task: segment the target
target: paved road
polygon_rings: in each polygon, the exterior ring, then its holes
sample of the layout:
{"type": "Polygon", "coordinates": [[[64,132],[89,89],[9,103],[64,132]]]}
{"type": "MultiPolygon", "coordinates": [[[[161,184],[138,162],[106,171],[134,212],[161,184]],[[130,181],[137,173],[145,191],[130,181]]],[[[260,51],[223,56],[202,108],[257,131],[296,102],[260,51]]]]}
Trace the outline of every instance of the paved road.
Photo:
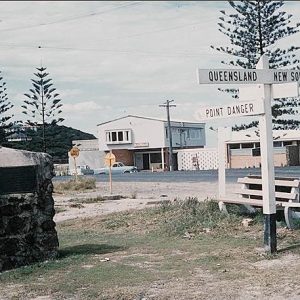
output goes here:
{"type": "MultiPolygon", "coordinates": [[[[113,174],[113,181],[118,182],[186,182],[216,182],[218,179],[218,174],[217,170],[210,170],[208,171],[185,171],[163,172],[141,172],[129,174],[113,174]]],[[[226,170],[226,179],[228,183],[233,183],[237,181],[237,178],[245,176],[251,174],[260,174],[261,170],[257,168],[249,168],[247,169],[232,169],[226,170]]],[[[296,177],[300,178],[300,166],[295,167],[291,167],[275,168],[275,175],[283,177],[296,177]]],[[[91,176],[85,176],[95,178],[97,182],[103,182],[108,181],[108,175],[95,175],[91,176]]],[[[54,181],[61,180],[66,180],[72,177],[68,176],[57,176],[59,177],[54,177],[54,181]]]]}

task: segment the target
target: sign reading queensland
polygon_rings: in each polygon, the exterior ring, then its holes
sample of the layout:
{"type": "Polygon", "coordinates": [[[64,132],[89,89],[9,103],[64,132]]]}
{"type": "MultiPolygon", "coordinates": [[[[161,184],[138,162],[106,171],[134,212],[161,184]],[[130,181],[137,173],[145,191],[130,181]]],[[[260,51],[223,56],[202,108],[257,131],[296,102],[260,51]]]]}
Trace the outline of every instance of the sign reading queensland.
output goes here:
{"type": "Polygon", "coordinates": [[[224,105],[206,107],[202,107],[197,110],[195,116],[199,120],[209,120],[213,119],[226,118],[239,117],[244,116],[259,115],[264,113],[263,102],[258,100],[256,101],[241,101],[230,104],[224,105]]]}
{"type": "Polygon", "coordinates": [[[260,84],[258,83],[271,84],[292,82],[296,82],[300,81],[300,70],[283,70],[275,69],[277,70],[267,69],[198,69],[198,78],[199,84],[260,84]]]}

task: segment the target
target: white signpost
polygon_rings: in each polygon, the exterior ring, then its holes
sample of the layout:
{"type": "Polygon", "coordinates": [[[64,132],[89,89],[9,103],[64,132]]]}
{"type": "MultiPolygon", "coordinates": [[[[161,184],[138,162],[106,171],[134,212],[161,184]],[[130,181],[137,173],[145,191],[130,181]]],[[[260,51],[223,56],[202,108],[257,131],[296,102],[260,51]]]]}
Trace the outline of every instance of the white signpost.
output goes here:
{"type": "MultiPolygon", "coordinates": [[[[225,143],[229,138],[230,140],[231,132],[231,128],[225,127],[219,127],[218,130],[218,154],[219,158],[218,175],[218,191],[219,199],[225,198],[226,196],[226,158],[227,156],[225,143]]],[[[225,206],[223,202],[219,201],[219,206],[222,211],[227,211],[225,206]]]]}
{"type": "Polygon", "coordinates": [[[276,84],[292,82],[296,82],[300,81],[300,71],[298,70],[260,69],[202,69],[198,69],[198,80],[200,84],[276,84]]]}
{"type": "MultiPolygon", "coordinates": [[[[198,69],[198,76],[199,84],[257,84],[253,98],[253,93],[248,93],[251,97],[247,99],[247,95],[242,96],[242,100],[248,100],[228,105],[200,108],[197,112],[200,117],[207,120],[211,119],[226,118],[236,116],[259,115],[261,158],[263,202],[264,226],[264,243],[266,250],[272,253],[276,251],[277,246],[276,235],[276,214],[275,185],[273,147],[271,104],[274,92],[276,97],[293,97],[298,95],[298,87],[295,92],[295,86],[282,89],[282,83],[297,82],[300,80],[300,71],[288,70],[270,70],[267,56],[263,55],[260,59],[257,65],[257,69],[236,70],[228,69],[216,69],[218,70],[202,69],[198,69]],[[279,88],[274,88],[273,84],[281,84],[279,88]],[[249,101],[254,99],[256,97],[256,101],[249,101]],[[234,108],[234,115],[232,113],[234,108]]],[[[219,179],[219,196],[224,196],[225,192],[225,162],[223,158],[225,154],[224,144],[224,139],[227,134],[225,128],[220,128],[218,136],[223,142],[219,141],[219,158],[220,162],[219,179]]]]}
{"type": "Polygon", "coordinates": [[[225,105],[215,106],[203,107],[199,108],[196,112],[196,116],[198,120],[208,120],[222,118],[228,118],[235,117],[259,115],[264,113],[263,101],[259,100],[254,101],[240,101],[225,105]]]}

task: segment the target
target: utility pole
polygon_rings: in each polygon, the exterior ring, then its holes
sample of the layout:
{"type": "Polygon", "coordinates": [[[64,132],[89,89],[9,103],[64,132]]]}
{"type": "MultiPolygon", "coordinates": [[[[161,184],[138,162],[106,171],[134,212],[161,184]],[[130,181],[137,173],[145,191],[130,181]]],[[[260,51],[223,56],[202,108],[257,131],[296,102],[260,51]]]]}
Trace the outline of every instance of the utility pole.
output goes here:
{"type": "Polygon", "coordinates": [[[176,107],[176,105],[171,105],[169,104],[175,100],[168,100],[163,104],[158,106],[161,107],[166,107],[167,115],[168,134],[169,140],[169,171],[173,171],[173,155],[172,138],[171,126],[170,119],[170,115],[169,108],[172,107],[176,107]]]}

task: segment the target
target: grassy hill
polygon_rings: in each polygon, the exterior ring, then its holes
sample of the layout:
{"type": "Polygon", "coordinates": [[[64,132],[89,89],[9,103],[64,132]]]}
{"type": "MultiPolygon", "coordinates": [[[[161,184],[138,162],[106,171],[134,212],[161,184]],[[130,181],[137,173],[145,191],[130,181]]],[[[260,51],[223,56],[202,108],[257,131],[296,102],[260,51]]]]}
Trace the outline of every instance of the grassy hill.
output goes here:
{"type": "MultiPolygon", "coordinates": [[[[47,147],[47,151],[53,158],[55,163],[67,163],[68,159],[68,151],[71,149],[73,140],[80,140],[97,139],[94,135],[87,133],[81,131],[70,127],[56,125],[46,128],[46,134],[45,132],[47,147]]],[[[2,143],[2,146],[17,149],[19,149],[37,152],[41,152],[43,148],[42,147],[42,138],[41,140],[42,133],[40,128],[36,131],[28,131],[27,134],[31,139],[30,141],[14,142],[6,142],[2,143]]]]}

